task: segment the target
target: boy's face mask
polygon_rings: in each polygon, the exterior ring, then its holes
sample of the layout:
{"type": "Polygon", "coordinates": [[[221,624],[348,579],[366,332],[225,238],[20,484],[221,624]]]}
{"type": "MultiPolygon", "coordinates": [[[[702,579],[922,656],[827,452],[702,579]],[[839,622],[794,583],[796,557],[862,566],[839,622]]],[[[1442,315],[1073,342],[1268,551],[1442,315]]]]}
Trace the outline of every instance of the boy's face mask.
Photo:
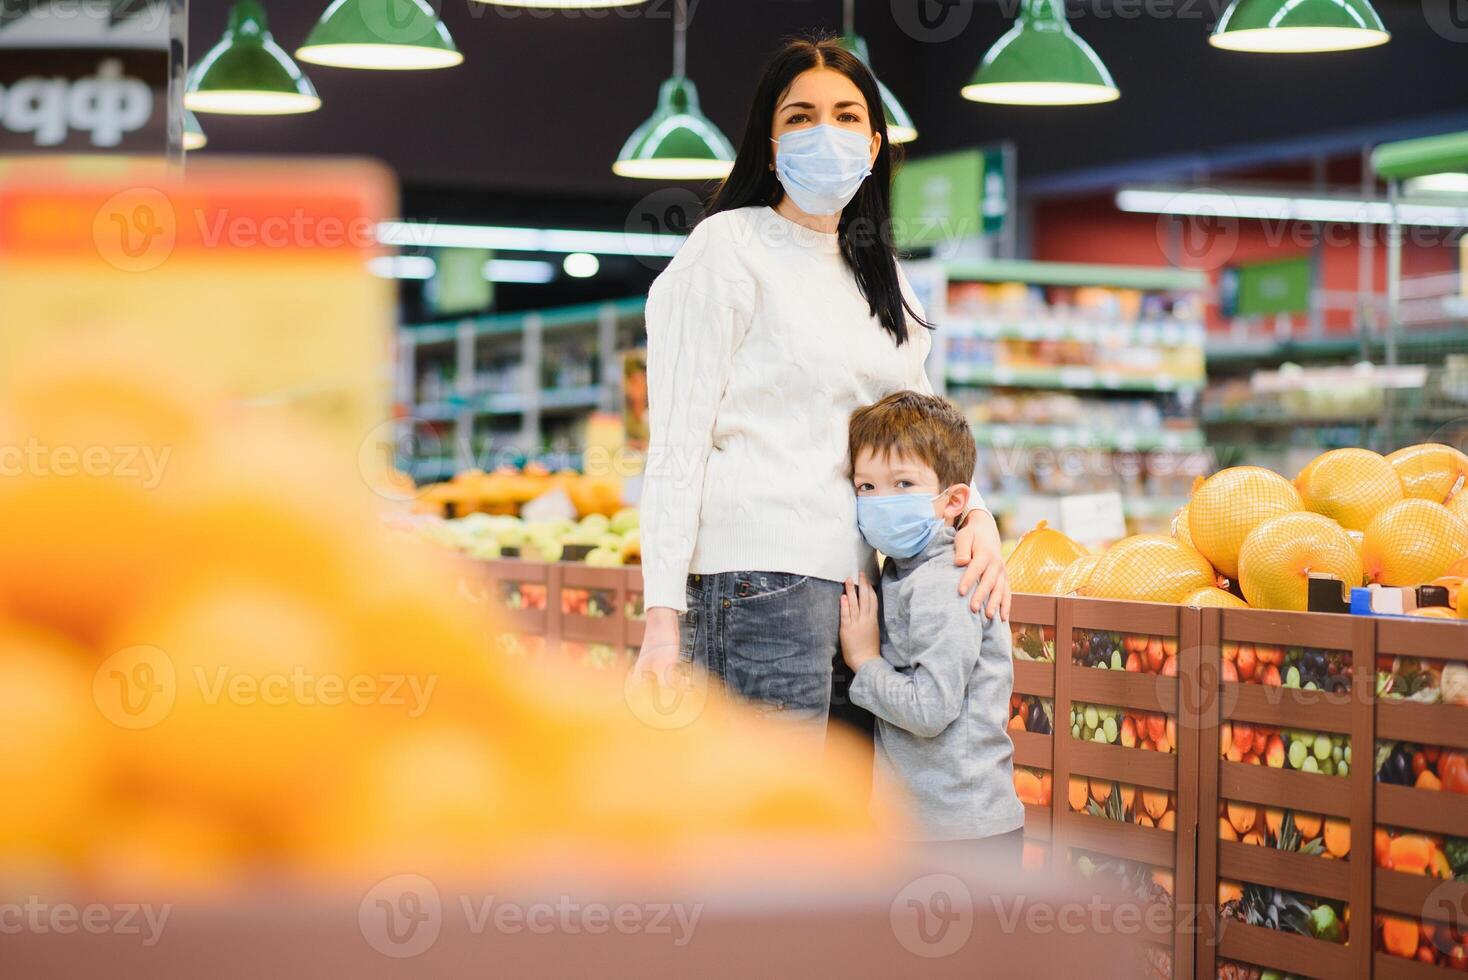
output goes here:
{"type": "Polygon", "coordinates": [[[947,495],[946,490],[931,496],[923,493],[901,494],[882,496],[858,496],[856,500],[858,526],[863,537],[873,548],[885,555],[896,558],[908,558],[918,554],[924,549],[942,522],[935,514],[933,503],[947,495]]]}

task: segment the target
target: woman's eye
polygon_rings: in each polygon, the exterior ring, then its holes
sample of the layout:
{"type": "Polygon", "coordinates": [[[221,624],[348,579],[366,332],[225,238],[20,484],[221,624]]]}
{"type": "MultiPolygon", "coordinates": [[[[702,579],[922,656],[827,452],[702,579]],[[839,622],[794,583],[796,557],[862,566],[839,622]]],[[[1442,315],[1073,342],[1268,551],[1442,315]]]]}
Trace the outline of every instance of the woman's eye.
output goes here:
{"type": "Polygon", "coordinates": [[[849,113],[844,113],[839,117],[841,121],[857,123],[862,122],[859,116],[853,113],[849,113]]]}
{"type": "Polygon", "coordinates": [[[799,124],[808,121],[809,117],[804,113],[797,113],[787,118],[787,125],[799,124]]]}

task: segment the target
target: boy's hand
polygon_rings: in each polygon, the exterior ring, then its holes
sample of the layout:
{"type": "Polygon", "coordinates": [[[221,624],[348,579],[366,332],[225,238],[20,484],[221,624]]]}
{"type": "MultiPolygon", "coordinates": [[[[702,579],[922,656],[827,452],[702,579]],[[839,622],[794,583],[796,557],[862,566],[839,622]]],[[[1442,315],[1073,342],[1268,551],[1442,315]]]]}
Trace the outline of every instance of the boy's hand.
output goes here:
{"type": "Polygon", "coordinates": [[[878,615],[878,598],[875,590],[861,573],[858,586],[849,578],[845,580],[845,591],[840,600],[840,622],[839,635],[843,657],[848,667],[855,673],[867,662],[880,658],[880,637],[878,615]]]}

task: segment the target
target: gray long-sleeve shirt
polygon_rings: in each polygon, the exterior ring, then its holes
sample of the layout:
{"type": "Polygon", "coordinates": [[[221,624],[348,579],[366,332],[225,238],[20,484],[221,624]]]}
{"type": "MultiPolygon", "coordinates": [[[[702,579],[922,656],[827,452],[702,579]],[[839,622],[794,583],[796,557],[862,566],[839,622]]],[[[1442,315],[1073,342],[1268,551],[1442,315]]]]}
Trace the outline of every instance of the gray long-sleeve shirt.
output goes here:
{"type": "Polygon", "coordinates": [[[953,563],[954,529],[940,528],[921,553],[909,559],[887,559],[881,577],[881,658],[862,665],[849,689],[853,702],[877,716],[874,798],[908,798],[921,825],[921,839],[948,840],[990,837],[1023,827],[1025,813],[1013,787],[1012,744],[1005,727],[1013,680],[1010,633],[1005,626],[969,609],[968,600],[957,591],[963,570],[953,563]]]}

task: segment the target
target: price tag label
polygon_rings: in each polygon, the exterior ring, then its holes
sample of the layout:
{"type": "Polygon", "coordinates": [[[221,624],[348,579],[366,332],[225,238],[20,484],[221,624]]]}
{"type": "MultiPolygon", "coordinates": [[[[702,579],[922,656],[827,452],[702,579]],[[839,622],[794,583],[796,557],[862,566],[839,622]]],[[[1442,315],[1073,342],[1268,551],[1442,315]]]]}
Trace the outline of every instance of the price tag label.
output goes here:
{"type": "Polygon", "coordinates": [[[1122,500],[1120,493],[1110,492],[1062,497],[1059,501],[1060,525],[1063,532],[1088,547],[1094,548],[1125,537],[1127,532],[1122,500]]]}

